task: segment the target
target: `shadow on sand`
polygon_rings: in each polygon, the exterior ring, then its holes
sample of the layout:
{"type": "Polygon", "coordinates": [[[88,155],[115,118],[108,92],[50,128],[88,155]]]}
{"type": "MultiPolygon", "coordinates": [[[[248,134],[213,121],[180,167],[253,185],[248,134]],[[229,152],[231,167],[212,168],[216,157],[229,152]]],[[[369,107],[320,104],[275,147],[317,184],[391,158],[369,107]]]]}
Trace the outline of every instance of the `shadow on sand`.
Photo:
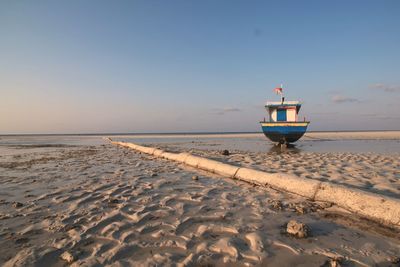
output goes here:
{"type": "Polygon", "coordinates": [[[301,152],[303,151],[299,148],[295,146],[297,145],[291,144],[282,145],[278,144],[274,144],[270,146],[269,152],[272,153],[280,154],[283,153],[292,153],[296,154],[301,152]]]}

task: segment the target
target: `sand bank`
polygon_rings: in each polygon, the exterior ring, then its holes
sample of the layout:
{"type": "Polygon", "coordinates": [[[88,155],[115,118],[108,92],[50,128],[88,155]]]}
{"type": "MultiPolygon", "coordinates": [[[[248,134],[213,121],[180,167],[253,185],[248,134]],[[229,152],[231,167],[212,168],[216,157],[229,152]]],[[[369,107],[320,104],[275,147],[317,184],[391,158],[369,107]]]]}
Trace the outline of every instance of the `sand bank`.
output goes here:
{"type": "Polygon", "coordinates": [[[352,132],[307,132],[304,137],[311,139],[322,139],[345,140],[350,140],[348,139],[355,140],[400,140],[400,131],[356,131],[352,132]]]}
{"type": "MultiPolygon", "coordinates": [[[[310,202],[306,198],[276,191],[270,188],[255,187],[241,181],[222,178],[208,172],[200,172],[184,165],[110,145],[95,145],[97,146],[54,147],[45,151],[25,148],[18,154],[0,155],[0,250],[0,264],[5,266],[66,265],[69,259],[73,266],[84,265],[89,266],[98,264],[162,266],[234,265],[248,265],[291,266],[302,264],[309,266],[320,266],[337,257],[344,264],[356,266],[388,265],[396,261],[400,251],[399,234],[355,217],[342,216],[334,207],[321,202],[310,202]],[[306,239],[296,239],[284,233],[285,225],[291,218],[305,223],[311,227],[311,236],[306,239]]],[[[228,160],[242,160],[242,164],[252,164],[242,159],[245,155],[228,155],[228,160]]],[[[216,152],[198,151],[217,158],[216,152]]],[[[313,171],[306,169],[304,175],[312,175],[313,171]]],[[[248,159],[254,160],[254,156],[249,154],[248,159]]]]}

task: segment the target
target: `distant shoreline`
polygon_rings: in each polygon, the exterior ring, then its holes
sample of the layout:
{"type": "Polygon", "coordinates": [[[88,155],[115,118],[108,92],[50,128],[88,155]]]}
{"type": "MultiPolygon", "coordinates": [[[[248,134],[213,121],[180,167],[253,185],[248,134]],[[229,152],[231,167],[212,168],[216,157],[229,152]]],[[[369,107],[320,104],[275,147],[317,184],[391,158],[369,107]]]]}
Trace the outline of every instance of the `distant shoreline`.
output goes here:
{"type": "MultiPolygon", "coordinates": [[[[122,136],[144,136],[142,135],[151,136],[158,136],[163,135],[161,136],[175,135],[179,136],[186,135],[225,135],[248,134],[264,134],[260,131],[256,131],[252,132],[171,132],[149,133],[40,133],[18,134],[0,134],[0,137],[5,136],[3,137],[18,136],[122,136]]],[[[399,132],[400,130],[341,130],[339,131],[307,131],[307,133],[362,133],[383,132],[399,132]]]]}

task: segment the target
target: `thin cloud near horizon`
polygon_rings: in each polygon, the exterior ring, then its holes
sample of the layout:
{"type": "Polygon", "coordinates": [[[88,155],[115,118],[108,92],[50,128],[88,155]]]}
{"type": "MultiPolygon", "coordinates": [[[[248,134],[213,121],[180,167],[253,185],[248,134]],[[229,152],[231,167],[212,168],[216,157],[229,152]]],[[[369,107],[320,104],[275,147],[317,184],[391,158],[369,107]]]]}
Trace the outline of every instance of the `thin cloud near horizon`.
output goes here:
{"type": "Polygon", "coordinates": [[[241,112],[242,110],[243,109],[232,107],[228,107],[224,108],[221,108],[223,109],[217,108],[213,109],[213,114],[218,115],[223,115],[227,113],[236,112],[241,112]]]}
{"type": "Polygon", "coordinates": [[[367,117],[371,119],[386,120],[400,120],[400,116],[391,116],[379,114],[369,113],[371,114],[360,114],[360,116],[367,117]]]}
{"type": "Polygon", "coordinates": [[[337,104],[344,103],[360,102],[361,101],[355,98],[349,97],[341,95],[335,95],[331,97],[331,100],[332,102],[337,104]]]}
{"type": "Polygon", "coordinates": [[[398,86],[391,85],[380,83],[375,83],[377,84],[372,84],[368,87],[371,89],[379,90],[385,92],[391,93],[396,92],[400,92],[400,86],[396,85],[398,86]]]}

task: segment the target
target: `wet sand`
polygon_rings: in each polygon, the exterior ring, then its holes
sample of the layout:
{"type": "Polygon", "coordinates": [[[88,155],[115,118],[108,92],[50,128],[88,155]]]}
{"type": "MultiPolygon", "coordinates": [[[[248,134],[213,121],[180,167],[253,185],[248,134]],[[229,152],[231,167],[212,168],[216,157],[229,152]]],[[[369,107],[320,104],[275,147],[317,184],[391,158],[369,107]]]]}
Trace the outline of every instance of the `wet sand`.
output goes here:
{"type": "MultiPolygon", "coordinates": [[[[301,197],[220,177],[183,166],[179,164],[99,142],[91,146],[79,144],[63,146],[54,142],[48,147],[43,142],[36,146],[7,146],[8,153],[0,154],[0,247],[0,264],[7,266],[64,266],[69,264],[91,266],[97,265],[164,266],[254,266],[330,266],[337,260],[343,266],[396,266],[400,252],[400,236],[398,231],[381,226],[347,213],[328,203],[311,202],[301,197]],[[310,229],[310,236],[303,239],[292,237],[286,233],[285,226],[292,219],[305,223],[310,229]]],[[[192,149],[192,153],[230,163],[271,172],[288,172],[309,178],[326,180],[400,198],[399,156],[368,153],[264,153],[236,151],[224,157],[219,149],[192,149]]],[[[172,151],[181,149],[171,144],[158,145],[172,151]]]]}
{"type": "MultiPolygon", "coordinates": [[[[291,150],[293,152],[315,152],[319,153],[334,152],[365,153],[396,154],[400,153],[400,131],[386,131],[381,132],[307,132],[295,145],[291,150]]],[[[192,148],[197,149],[222,150],[224,149],[250,152],[258,152],[263,153],[276,152],[276,149],[270,141],[261,133],[245,133],[243,134],[217,134],[187,135],[183,134],[171,135],[136,135],[114,136],[112,138],[118,141],[129,142],[146,145],[150,144],[155,145],[162,145],[164,144],[171,145],[182,150],[187,150],[192,148]]]]}

